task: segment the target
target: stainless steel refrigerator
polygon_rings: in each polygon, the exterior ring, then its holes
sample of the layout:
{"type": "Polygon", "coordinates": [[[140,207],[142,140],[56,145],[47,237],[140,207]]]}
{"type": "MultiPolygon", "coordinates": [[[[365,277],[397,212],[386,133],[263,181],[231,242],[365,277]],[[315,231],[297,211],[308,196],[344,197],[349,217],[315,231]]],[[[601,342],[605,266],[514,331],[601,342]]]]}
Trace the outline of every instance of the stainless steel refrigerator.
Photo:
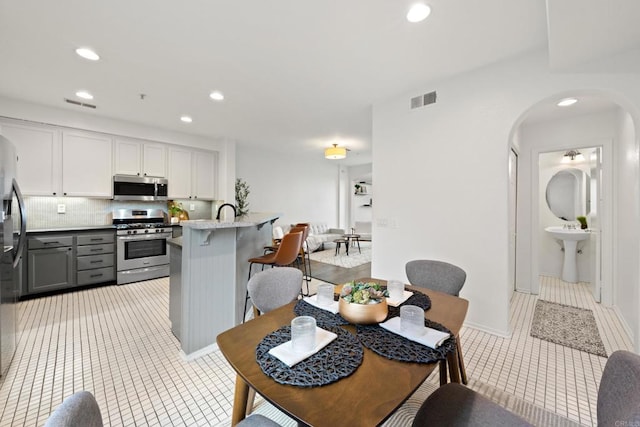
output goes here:
{"type": "Polygon", "coordinates": [[[20,294],[21,274],[21,259],[26,239],[26,218],[23,199],[16,181],[17,156],[15,148],[11,142],[0,134],[0,189],[2,197],[2,212],[0,216],[0,240],[3,250],[0,260],[0,375],[4,376],[14,355],[19,336],[17,318],[17,305],[20,294]]]}

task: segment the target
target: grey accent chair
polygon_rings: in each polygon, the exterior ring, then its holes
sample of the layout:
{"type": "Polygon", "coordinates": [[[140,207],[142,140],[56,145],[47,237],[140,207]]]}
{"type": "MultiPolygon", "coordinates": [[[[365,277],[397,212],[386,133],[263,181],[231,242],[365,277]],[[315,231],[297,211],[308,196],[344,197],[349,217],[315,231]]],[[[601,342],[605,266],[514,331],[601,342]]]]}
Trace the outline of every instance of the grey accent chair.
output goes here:
{"type": "Polygon", "coordinates": [[[61,405],[54,411],[45,424],[45,427],[74,427],[78,426],[89,427],[103,427],[103,421],[99,407],[93,395],[87,391],[80,391],[64,399],[61,405]]]}
{"type": "Polygon", "coordinates": [[[279,424],[259,414],[254,414],[249,416],[236,425],[238,427],[281,427],[279,424]]]}
{"type": "Polygon", "coordinates": [[[261,313],[266,313],[289,303],[295,300],[301,292],[303,274],[300,269],[289,267],[280,267],[266,270],[255,274],[249,281],[247,285],[247,290],[254,307],[254,315],[258,315],[261,313]]]}
{"type": "MultiPolygon", "coordinates": [[[[247,289],[248,295],[253,304],[253,308],[254,318],[262,313],[266,313],[296,300],[302,289],[303,272],[299,269],[290,267],[280,267],[262,271],[254,275],[249,281],[247,285],[247,289]]],[[[247,416],[252,410],[255,397],[255,391],[250,387],[247,405],[247,416]]]]}
{"type": "MultiPolygon", "coordinates": [[[[528,422],[472,390],[459,384],[452,383],[442,386],[428,397],[418,411],[412,425],[414,427],[443,426],[476,426],[480,427],[507,426],[531,426],[528,422]]],[[[597,422],[598,427],[615,426],[633,426],[640,425],[640,355],[627,351],[620,350],[611,354],[605,366],[599,388],[597,406],[597,422]]]]}
{"type": "MultiPolygon", "coordinates": [[[[407,277],[411,285],[430,289],[456,296],[458,296],[466,280],[466,272],[459,267],[446,262],[433,260],[413,260],[406,263],[405,268],[407,277]]],[[[457,357],[461,379],[464,384],[468,383],[462,352],[459,335],[456,336],[457,352],[457,357]]],[[[440,382],[443,386],[447,381],[446,362],[441,362],[440,367],[440,382]]]]}

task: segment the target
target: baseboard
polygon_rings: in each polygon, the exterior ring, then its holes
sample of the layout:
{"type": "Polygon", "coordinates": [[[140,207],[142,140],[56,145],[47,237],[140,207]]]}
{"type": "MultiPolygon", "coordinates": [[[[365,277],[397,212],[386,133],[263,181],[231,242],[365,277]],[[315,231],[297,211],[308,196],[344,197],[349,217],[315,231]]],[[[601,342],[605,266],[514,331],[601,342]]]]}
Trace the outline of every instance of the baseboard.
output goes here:
{"type": "Polygon", "coordinates": [[[185,361],[190,362],[213,352],[219,350],[217,343],[213,343],[213,344],[196,351],[187,355],[183,350],[180,351],[180,355],[181,359],[185,361]]]}
{"type": "Polygon", "coordinates": [[[636,348],[633,331],[626,321],[618,306],[613,306],[614,313],[616,314],[623,328],[632,342],[632,348],[636,348]]]}
{"type": "Polygon", "coordinates": [[[464,328],[470,328],[474,329],[494,335],[499,337],[508,339],[512,337],[512,332],[510,331],[506,333],[504,331],[498,330],[474,323],[475,322],[464,322],[464,328]]]}

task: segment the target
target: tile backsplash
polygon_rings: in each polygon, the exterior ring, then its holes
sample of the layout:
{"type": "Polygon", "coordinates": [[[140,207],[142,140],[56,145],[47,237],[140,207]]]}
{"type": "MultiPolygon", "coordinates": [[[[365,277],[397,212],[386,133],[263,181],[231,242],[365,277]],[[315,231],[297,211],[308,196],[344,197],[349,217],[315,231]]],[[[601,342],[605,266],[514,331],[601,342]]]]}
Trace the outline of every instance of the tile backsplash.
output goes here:
{"type": "MultiPolygon", "coordinates": [[[[74,197],[25,197],[25,204],[28,230],[34,230],[83,226],[110,225],[112,220],[112,211],[116,209],[161,209],[167,213],[167,204],[163,202],[130,202],[74,197]],[[59,204],[64,206],[65,213],[58,213],[59,204]]],[[[190,219],[212,219],[212,202],[187,200],[177,200],[188,210],[190,219]],[[190,210],[192,204],[195,210],[190,210]]]]}

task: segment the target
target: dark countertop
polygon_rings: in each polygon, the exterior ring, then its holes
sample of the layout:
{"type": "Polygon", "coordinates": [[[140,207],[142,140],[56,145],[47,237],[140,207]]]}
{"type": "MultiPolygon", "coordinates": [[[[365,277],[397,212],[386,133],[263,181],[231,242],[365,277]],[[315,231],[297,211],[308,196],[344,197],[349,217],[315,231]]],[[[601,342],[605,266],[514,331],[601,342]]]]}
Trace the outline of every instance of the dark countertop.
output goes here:
{"type": "Polygon", "coordinates": [[[171,246],[182,248],[182,237],[176,237],[167,240],[167,243],[171,246]]]}
{"type": "Polygon", "coordinates": [[[92,225],[70,226],[55,227],[43,229],[27,229],[27,234],[41,233],[60,232],[88,231],[95,230],[115,230],[115,226],[109,224],[105,225],[92,225]]]}

